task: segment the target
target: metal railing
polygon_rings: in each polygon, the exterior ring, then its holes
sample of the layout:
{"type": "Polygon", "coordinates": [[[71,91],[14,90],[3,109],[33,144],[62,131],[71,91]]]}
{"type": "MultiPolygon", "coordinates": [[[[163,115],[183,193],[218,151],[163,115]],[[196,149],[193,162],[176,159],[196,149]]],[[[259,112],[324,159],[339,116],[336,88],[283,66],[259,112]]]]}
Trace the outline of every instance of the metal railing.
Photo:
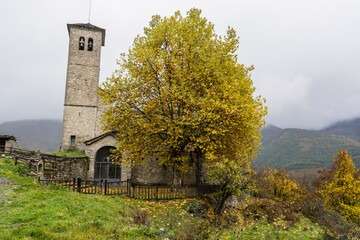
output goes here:
{"type": "Polygon", "coordinates": [[[209,185],[173,187],[167,186],[132,186],[130,178],[126,181],[91,180],[84,180],[79,178],[75,179],[54,180],[52,179],[39,179],[39,183],[50,184],[58,184],[78,193],[89,194],[114,195],[126,194],[128,197],[137,199],[150,200],[163,200],[182,199],[202,196],[205,194],[215,193],[218,189],[218,185],[209,185]]]}

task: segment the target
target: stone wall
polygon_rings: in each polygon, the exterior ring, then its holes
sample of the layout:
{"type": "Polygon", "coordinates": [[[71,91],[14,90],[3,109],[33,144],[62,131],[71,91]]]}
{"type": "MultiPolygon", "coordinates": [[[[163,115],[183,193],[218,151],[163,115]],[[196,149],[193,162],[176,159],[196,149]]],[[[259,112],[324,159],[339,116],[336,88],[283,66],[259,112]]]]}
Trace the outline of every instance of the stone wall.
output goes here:
{"type": "Polygon", "coordinates": [[[97,108],[91,107],[69,106],[65,106],[64,112],[63,133],[62,146],[61,146],[63,150],[67,150],[71,145],[71,137],[73,134],[76,138],[76,147],[81,149],[80,144],[87,140],[95,137],[96,124],[97,108]]]}
{"type": "Polygon", "coordinates": [[[180,185],[181,177],[183,180],[182,185],[196,185],[196,179],[194,166],[190,167],[187,172],[182,173],[171,166],[167,166],[160,164],[159,160],[154,160],[150,158],[149,159],[138,165],[132,168],[131,175],[132,183],[136,185],[165,185],[169,186],[174,185],[180,185]]]}
{"type": "Polygon", "coordinates": [[[88,179],[89,162],[88,158],[76,158],[58,157],[51,155],[41,154],[41,158],[37,162],[37,170],[38,174],[41,173],[42,177],[46,179],[71,179],[75,178],[88,179]],[[53,169],[56,171],[47,171],[47,169],[53,169]],[[39,171],[42,167],[43,171],[39,171]]]}
{"type": "Polygon", "coordinates": [[[5,149],[9,150],[8,149],[17,147],[17,142],[14,140],[10,139],[6,141],[5,142],[5,149]]]}
{"type": "Polygon", "coordinates": [[[98,106],[97,96],[96,92],[98,87],[99,79],[100,61],[102,41],[102,32],[97,30],[93,30],[86,28],[69,27],[70,39],[69,46],[68,65],[65,98],[65,105],[98,106]],[[79,50],[79,41],[80,37],[85,37],[85,50],[79,50]],[[93,38],[93,51],[87,51],[87,43],[89,38],[93,38]]]}

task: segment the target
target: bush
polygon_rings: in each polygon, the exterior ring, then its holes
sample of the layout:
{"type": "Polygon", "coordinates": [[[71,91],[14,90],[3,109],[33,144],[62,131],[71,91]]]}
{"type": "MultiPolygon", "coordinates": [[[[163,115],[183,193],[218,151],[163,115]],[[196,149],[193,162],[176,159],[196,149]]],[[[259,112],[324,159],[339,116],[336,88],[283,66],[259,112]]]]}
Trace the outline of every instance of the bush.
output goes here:
{"type": "Polygon", "coordinates": [[[253,193],[255,197],[271,199],[277,201],[285,201],[289,202],[302,196],[305,190],[295,182],[292,179],[289,173],[284,169],[273,169],[267,168],[267,169],[260,171],[254,176],[254,180],[256,187],[254,193],[253,193]]]}
{"type": "Polygon", "coordinates": [[[353,239],[360,238],[360,231],[358,227],[353,223],[348,221],[337,212],[330,209],[325,205],[319,193],[310,194],[302,199],[300,199],[292,204],[291,209],[295,212],[302,213],[305,217],[309,218],[312,222],[317,223],[322,226],[326,227],[329,231],[324,234],[325,239],[353,239]]]}
{"type": "Polygon", "coordinates": [[[150,225],[150,223],[148,219],[149,213],[145,210],[137,208],[134,208],[131,212],[133,220],[134,223],[138,225],[150,225]]]}
{"type": "Polygon", "coordinates": [[[257,201],[249,205],[244,209],[242,211],[245,218],[252,218],[256,220],[260,220],[261,218],[266,217],[268,223],[273,223],[278,219],[282,219],[287,222],[287,226],[291,227],[300,221],[300,217],[291,210],[290,204],[281,202],[273,202],[269,200],[257,200],[257,201]]]}
{"type": "Polygon", "coordinates": [[[205,203],[203,203],[197,200],[191,200],[189,203],[188,209],[189,213],[193,214],[194,216],[199,217],[205,219],[209,218],[208,212],[209,208],[209,206],[205,203]]]}

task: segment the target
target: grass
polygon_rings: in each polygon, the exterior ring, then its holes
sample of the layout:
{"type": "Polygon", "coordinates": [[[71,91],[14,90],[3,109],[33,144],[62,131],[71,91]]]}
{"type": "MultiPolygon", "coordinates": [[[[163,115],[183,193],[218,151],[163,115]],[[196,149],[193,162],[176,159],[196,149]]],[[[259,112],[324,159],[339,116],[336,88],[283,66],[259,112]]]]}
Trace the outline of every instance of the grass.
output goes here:
{"type": "Polygon", "coordinates": [[[61,157],[86,157],[85,152],[84,150],[80,150],[74,149],[76,150],[63,151],[59,151],[52,153],[48,153],[51,155],[55,155],[61,157]]]}
{"type": "Polygon", "coordinates": [[[266,218],[259,221],[254,221],[247,224],[245,228],[236,228],[231,232],[228,231],[231,236],[231,239],[323,239],[322,235],[324,232],[320,226],[312,224],[311,221],[301,216],[300,222],[293,227],[289,228],[287,224],[283,219],[279,219],[275,222],[271,224],[266,221],[266,218]]]}
{"type": "Polygon", "coordinates": [[[194,214],[189,212],[189,206],[196,200],[190,199],[167,201],[148,201],[132,199],[122,195],[118,196],[89,195],[76,193],[55,185],[49,186],[40,185],[34,178],[24,176],[27,169],[21,166],[13,166],[13,160],[5,159],[0,159],[0,177],[8,179],[14,184],[6,186],[6,194],[4,198],[0,198],[0,239],[207,239],[322,239],[322,229],[304,217],[293,227],[288,227],[284,220],[280,218],[269,225],[265,218],[258,220],[245,220],[238,211],[230,210],[231,214],[236,217],[239,221],[219,226],[213,226],[208,219],[204,219],[194,214]]]}

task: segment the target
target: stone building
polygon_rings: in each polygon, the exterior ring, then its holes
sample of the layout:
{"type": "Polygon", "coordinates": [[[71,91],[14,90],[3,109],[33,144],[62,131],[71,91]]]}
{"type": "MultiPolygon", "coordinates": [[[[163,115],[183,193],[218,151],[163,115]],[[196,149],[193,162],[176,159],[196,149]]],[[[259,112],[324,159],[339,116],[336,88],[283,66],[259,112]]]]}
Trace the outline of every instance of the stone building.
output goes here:
{"type": "MultiPolygon", "coordinates": [[[[98,120],[104,109],[97,94],[99,82],[99,77],[101,53],[101,47],[105,45],[105,29],[100,28],[89,23],[85,24],[68,24],[69,42],[68,65],[67,72],[63,122],[62,143],[61,150],[78,149],[85,150],[86,155],[90,157],[89,176],[93,176],[94,179],[120,180],[126,180],[130,178],[138,184],[144,184],[148,185],[157,184],[170,184],[175,177],[175,172],[171,167],[161,166],[155,161],[149,160],[143,165],[131,169],[127,167],[121,167],[111,162],[111,149],[115,149],[116,143],[115,133],[109,132],[102,132],[98,120]]],[[[188,176],[188,184],[193,183],[194,176],[188,176]]]]}
{"type": "Polygon", "coordinates": [[[10,148],[12,148],[16,147],[16,138],[14,136],[8,135],[0,135],[0,152],[2,153],[6,153],[10,151],[10,148]]]}
{"type": "Polygon", "coordinates": [[[112,133],[103,133],[99,127],[98,120],[103,108],[100,103],[97,93],[99,82],[99,77],[101,53],[101,47],[105,45],[105,29],[100,28],[89,23],[85,24],[68,24],[67,27],[69,35],[69,46],[68,61],[64,107],[62,141],[61,150],[78,149],[82,149],[90,159],[89,172],[88,176],[93,176],[94,179],[125,180],[130,177],[130,169],[114,165],[109,158],[111,149],[115,148],[116,139],[112,133]]]}

